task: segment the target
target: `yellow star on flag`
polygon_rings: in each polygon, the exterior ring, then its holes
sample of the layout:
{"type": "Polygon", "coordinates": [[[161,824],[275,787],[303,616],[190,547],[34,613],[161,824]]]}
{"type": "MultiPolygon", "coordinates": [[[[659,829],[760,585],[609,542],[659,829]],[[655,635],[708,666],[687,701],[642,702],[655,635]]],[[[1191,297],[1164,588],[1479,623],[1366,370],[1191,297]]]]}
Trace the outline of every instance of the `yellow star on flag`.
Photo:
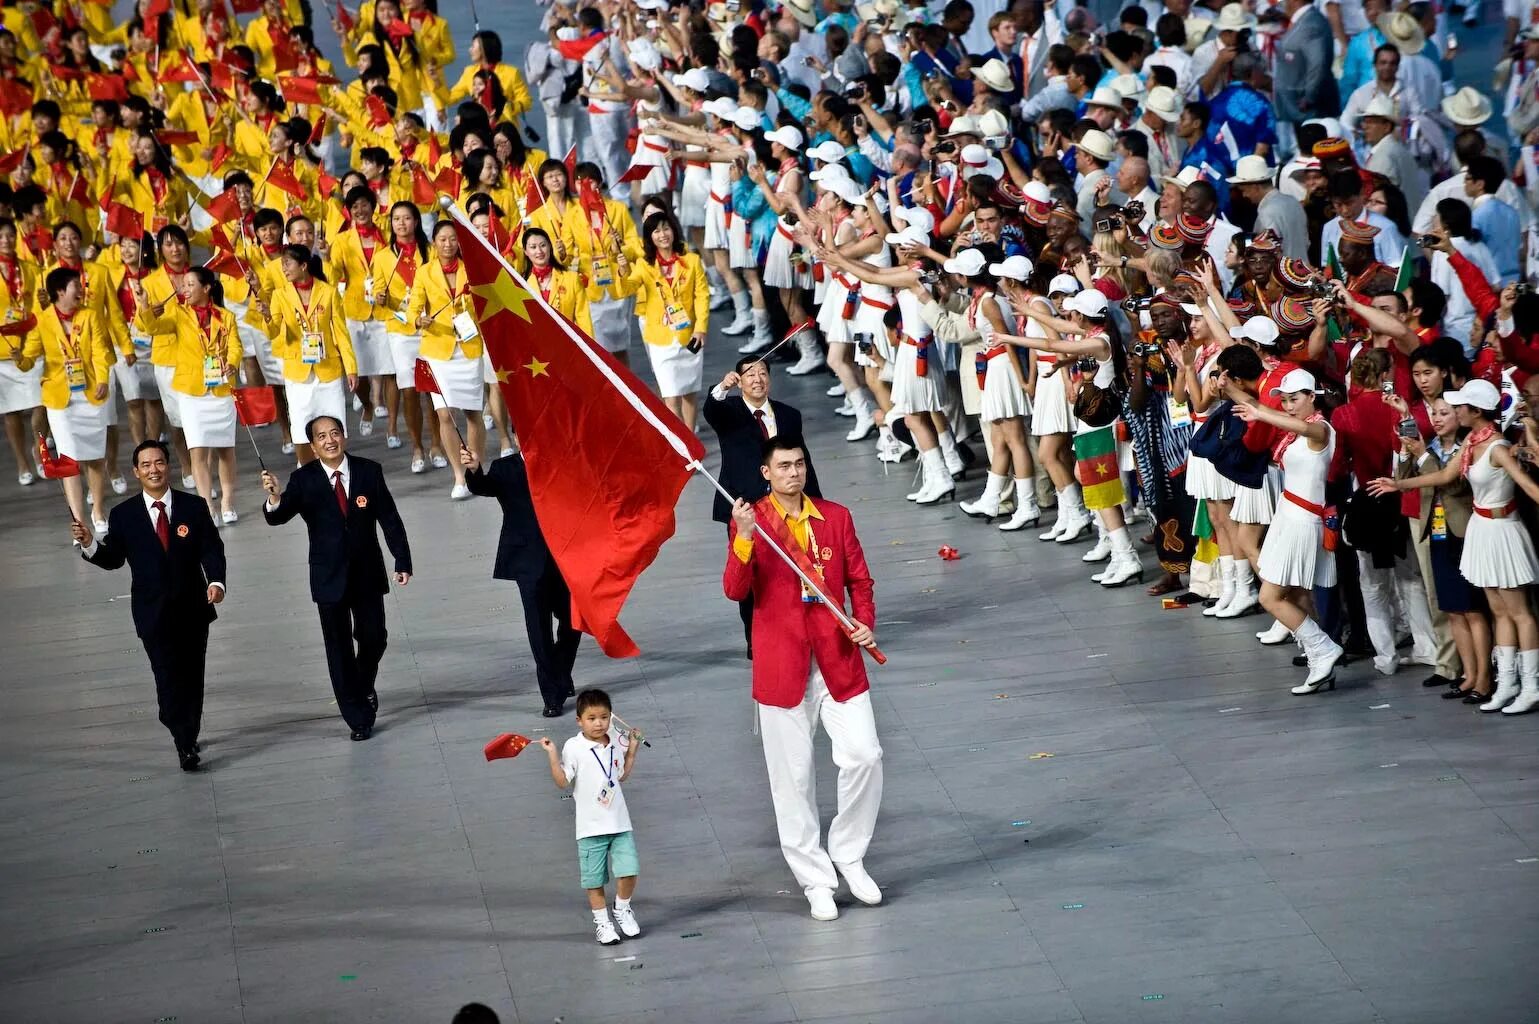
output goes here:
{"type": "Polygon", "coordinates": [[[529,323],[531,318],[525,307],[525,303],[534,301],[530,293],[519,287],[510,275],[504,270],[499,269],[497,277],[489,284],[472,286],[471,292],[483,300],[484,304],[479,319],[480,323],[489,320],[499,311],[507,310],[529,323]]]}
{"type": "Polygon", "coordinates": [[[524,365],[524,368],[530,370],[532,377],[537,377],[545,375],[549,375],[547,370],[548,362],[543,362],[534,357],[530,363],[524,365]]]}
{"type": "Polygon", "coordinates": [[[1096,466],[1096,472],[1101,476],[1106,476],[1110,468],[1103,463],[1096,466]]]}
{"type": "Polygon", "coordinates": [[[495,377],[499,383],[505,383],[510,379],[511,375],[510,371],[501,369],[495,371],[495,377]]]}

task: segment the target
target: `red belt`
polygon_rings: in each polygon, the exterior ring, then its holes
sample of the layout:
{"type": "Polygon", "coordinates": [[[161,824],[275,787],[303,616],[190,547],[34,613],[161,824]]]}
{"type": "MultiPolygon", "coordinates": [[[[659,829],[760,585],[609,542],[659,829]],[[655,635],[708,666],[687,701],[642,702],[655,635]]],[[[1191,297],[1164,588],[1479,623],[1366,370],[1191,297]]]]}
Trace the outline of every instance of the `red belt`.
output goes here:
{"type": "Polygon", "coordinates": [[[641,145],[645,148],[656,152],[667,153],[670,148],[666,145],[661,145],[648,141],[643,141],[641,145]]]}
{"type": "Polygon", "coordinates": [[[900,342],[919,347],[929,344],[933,340],[933,335],[924,336],[919,338],[915,338],[904,334],[900,334],[900,342]]]}
{"type": "Polygon", "coordinates": [[[727,202],[727,198],[723,196],[720,196],[713,192],[709,192],[709,196],[710,200],[723,205],[727,202]]]}
{"type": "Polygon", "coordinates": [[[686,159],[683,161],[687,166],[692,167],[706,168],[709,166],[709,162],[704,160],[686,159]]]}
{"type": "Polygon", "coordinates": [[[863,304],[885,311],[892,309],[892,302],[882,302],[862,295],[860,300],[863,304]]]}
{"type": "Polygon", "coordinates": [[[1284,490],[1281,497],[1312,513],[1323,520],[1326,510],[1325,506],[1313,503],[1292,492],[1284,490]]]}
{"type": "Polygon", "coordinates": [[[1493,508],[1478,506],[1473,506],[1473,511],[1479,516],[1489,519],[1504,519],[1514,514],[1517,510],[1518,503],[1514,500],[1501,507],[1493,508]]]}
{"type": "Polygon", "coordinates": [[[777,223],[777,232],[788,241],[794,242],[795,241],[793,232],[786,227],[785,225],[777,223]]]}

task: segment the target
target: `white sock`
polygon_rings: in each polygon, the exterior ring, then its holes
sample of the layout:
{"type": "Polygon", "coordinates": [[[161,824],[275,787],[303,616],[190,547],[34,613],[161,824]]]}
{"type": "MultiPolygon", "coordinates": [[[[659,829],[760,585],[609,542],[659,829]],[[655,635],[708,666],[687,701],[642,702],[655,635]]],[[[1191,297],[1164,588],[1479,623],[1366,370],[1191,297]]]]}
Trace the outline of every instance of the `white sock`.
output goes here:
{"type": "Polygon", "coordinates": [[[1109,532],[1113,552],[1117,554],[1130,555],[1134,553],[1133,543],[1128,528],[1123,526],[1109,532]]]}
{"type": "Polygon", "coordinates": [[[617,897],[614,903],[614,908],[621,911],[630,909],[630,899],[622,899],[617,896],[617,897]]]}
{"type": "Polygon", "coordinates": [[[593,918],[596,924],[606,923],[609,919],[607,907],[603,909],[592,909],[593,918]]]}

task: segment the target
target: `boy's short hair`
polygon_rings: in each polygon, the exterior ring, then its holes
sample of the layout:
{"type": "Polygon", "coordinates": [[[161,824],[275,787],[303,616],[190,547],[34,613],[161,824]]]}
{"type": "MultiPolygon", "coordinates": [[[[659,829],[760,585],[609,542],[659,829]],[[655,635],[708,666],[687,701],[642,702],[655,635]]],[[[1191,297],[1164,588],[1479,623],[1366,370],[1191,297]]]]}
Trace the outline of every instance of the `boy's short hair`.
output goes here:
{"type": "Polygon", "coordinates": [[[575,714],[580,717],[588,710],[592,708],[600,708],[606,711],[612,711],[611,697],[604,691],[596,688],[582,690],[576,697],[575,714]]]}

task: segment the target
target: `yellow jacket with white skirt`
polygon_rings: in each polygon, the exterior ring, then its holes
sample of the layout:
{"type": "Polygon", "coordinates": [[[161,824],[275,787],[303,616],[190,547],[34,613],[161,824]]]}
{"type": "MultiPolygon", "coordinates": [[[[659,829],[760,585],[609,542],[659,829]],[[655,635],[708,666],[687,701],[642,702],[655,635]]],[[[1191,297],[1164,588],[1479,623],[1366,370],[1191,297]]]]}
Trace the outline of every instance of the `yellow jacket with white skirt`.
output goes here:
{"type": "Polygon", "coordinates": [[[178,301],[168,304],[158,316],[151,316],[147,310],[136,311],[135,323],[147,332],[173,338],[174,363],[173,390],[187,396],[200,397],[210,394],[219,397],[228,397],[232,394],[231,375],[240,366],[243,353],[236,317],[229,310],[211,304],[208,329],[202,328],[196,308],[178,301]]]}
{"type": "Polygon", "coordinates": [[[54,306],[38,314],[37,325],[29,335],[16,364],[18,371],[27,372],[41,359],[44,367],[41,383],[41,393],[44,406],[51,409],[63,409],[68,406],[72,392],[81,393],[93,405],[101,405],[107,398],[98,396],[98,387],[108,383],[114,358],[102,320],[89,309],[79,308],[68,318],[62,317],[54,306]]]}
{"type": "Polygon", "coordinates": [[[697,254],[688,251],[676,259],[671,275],[665,275],[659,267],[644,261],[633,264],[630,279],[637,298],[635,312],[642,323],[642,336],[645,343],[656,346],[687,345],[695,335],[705,336],[707,330],[710,304],[709,285],[704,266],[697,254]]]}
{"type": "Polygon", "coordinates": [[[247,312],[246,322],[263,330],[272,341],[272,356],[282,361],[285,380],[302,383],[308,380],[313,369],[317,382],[328,382],[356,373],[356,362],[341,305],[333,286],[317,279],[312,282],[307,302],[292,283],[286,281],[271,294],[268,317],[264,318],[255,303],[247,312]]]}
{"type": "Polygon", "coordinates": [[[418,270],[407,313],[407,324],[414,328],[419,316],[428,315],[433,321],[421,330],[421,353],[422,358],[446,361],[452,358],[457,344],[465,357],[473,360],[482,358],[483,343],[474,321],[462,262],[458,261],[451,275],[437,258],[418,270]]]}
{"type": "Polygon", "coordinates": [[[527,276],[529,283],[539,289],[542,296],[550,306],[591,338],[594,332],[587,290],[579,274],[571,270],[552,268],[548,276],[543,279],[532,269],[527,276]]]}
{"type": "Polygon", "coordinates": [[[604,202],[604,215],[602,219],[595,218],[578,202],[569,203],[565,215],[566,235],[575,242],[576,254],[568,253],[567,261],[577,265],[588,284],[588,297],[590,301],[625,298],[635,290],[630,278],[619,275],[612,233],[617,230],[620,235],[620,247],[633,268],[642,262],[644,252],[634,220],[625,204],[606,198],[604,202]]]}

